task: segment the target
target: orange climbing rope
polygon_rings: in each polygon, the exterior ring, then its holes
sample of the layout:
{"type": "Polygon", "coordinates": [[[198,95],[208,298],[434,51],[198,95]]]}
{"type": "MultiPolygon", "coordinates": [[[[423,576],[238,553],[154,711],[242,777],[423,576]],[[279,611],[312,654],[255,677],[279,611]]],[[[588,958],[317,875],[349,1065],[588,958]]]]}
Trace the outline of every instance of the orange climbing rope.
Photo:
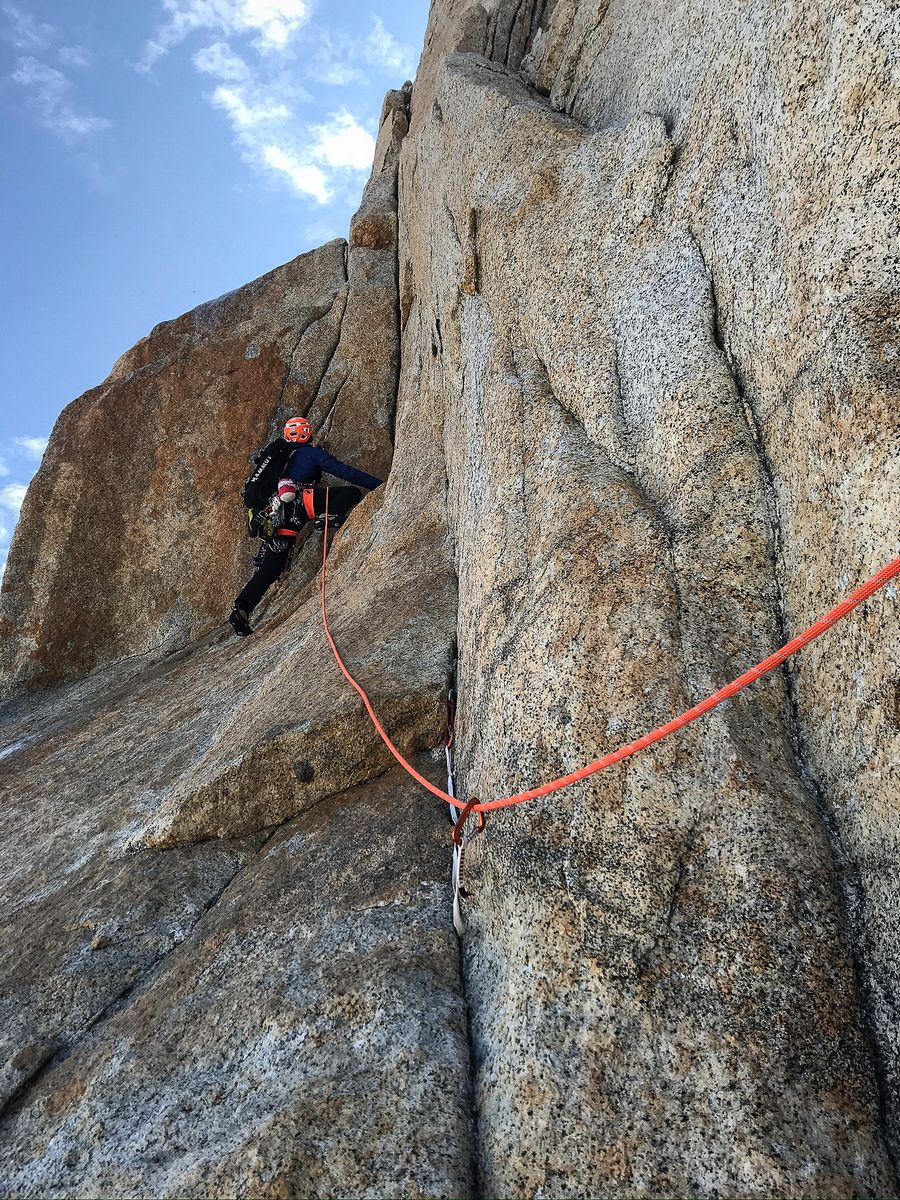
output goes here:
{"type": "Polygon", "coordinates": [[[900,557],[896,558],[827,614],[775,652],[728,684],[683,713],[656,729],[571,773],[557,778],[541,786],[487,802],[463,801],[434,785],[413,767],[394,745],[381,723],[365,691],[345,666],[329,629],[326,604],[326,562],[328,527],[328,494],[326,489],[326,518],[321,585],[321,602],[323,626],[336,661],[344,676],[359,694],[376,729],[390,752],[406,771],[430,792],[458,809],[479,813],[510,806],[551,794],[601,771],[664,739],[707,713],[768,673],[829,629],[860,604],[900,574],[900,557]]]}

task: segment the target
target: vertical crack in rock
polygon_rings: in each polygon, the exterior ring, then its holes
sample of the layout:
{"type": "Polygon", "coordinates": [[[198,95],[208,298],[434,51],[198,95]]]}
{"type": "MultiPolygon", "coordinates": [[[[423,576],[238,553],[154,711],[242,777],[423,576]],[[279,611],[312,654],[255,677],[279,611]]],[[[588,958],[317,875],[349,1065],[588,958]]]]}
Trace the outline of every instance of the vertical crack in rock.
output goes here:
{"type": "Polygon", "coordinates": [[[629,476],[634,476],[636,469],[636,462],[632,442],[632,431],[628,421],[626,410],[626,400],[621,371],[619,345],[620,337],[618,329],[613,323],[612,334],[611,373],[613,388],[613,402],[609,411],[621,444],[622,460],[612,455],[608,447],[605,451],[611,462],[629,476]]]}
{"type": "Polygon", "coordinates": [[[324,416],[322,417],[318,435],[320,442],[324,443],[327,439],[333,425],[341,393],[349,379],[349,374],[344,376],[336,390],[331,404],[324,416]]]}
{"type": "Polygon", "coordinates": [[[468,1051],[468,1090],[472,1135],[470,1162],[471,1177],[474,1185],[471,1200],[485,1200],[485,1182],[482,1167],[482,1150],[481,1119],[476,1088],[477,1072],[477,1055],[465,960],[465,934],[459,940],[459,977],[464,1011],[466,1036],[468,1051]]]}
{"type": "Polygon", "coordinates": [[[523,7],[527,4],[531,4],[534,0],[518,0],[517,6],[505,34],[505,46],[500,60],[507,66],[516,69],[518,64],[517,62],[514,67],[511,61],[514,41],[518,41],[518,35],[520,31],[519,25],[523,7]]]}
{"type": "Polygon", "coordinates": [[[499,6],[489,19],[485,39],[484,56],[491,60],[517,73],[531,46],[545,9],[544,0],[508,0],[499,6]]]}
{"type": "Polygon", "coordinates": [[[460,285],[460,289],[464,294],[472,296],[479,294],[481,286],[481,266],[478,243],[479,231],[479,215],[477,209],[473,207],[467,211],[466,226],[466,240],[464,250],[463,279],[460,285]]]}
{"type": "MultiPolygon", "coordinates": [[[[471,1123],[472,1137],[470,1149],[470,1176],[473,1181],[471,1200],[484,1200],[484,1182],[481,1169],[481,1145],[480,1114],[476,1095],[477,1058],[466,968],[466,932],[457,938],[458,952],[458,976],[464,1015],[467,1052],[467,1085],[468,1107],[471,1123]]],[[[451,649],[447,688],[457,694],[459,667],[459,643],[455,639],[451,649]]]]}
{"type": "MultiPolygon", "coordinates": [[[[400,289],[400,239],[401,217],[400,182],[400,157],[403,143],[408,135],[413,91],[413,86],[407,82],[400,93],[404,100],[401,111],[406,121],[406,128],[397,147],[396,161],[392,174],[392,193],[396,214],[396,227],[393,252],[394,264],[394,329],[396,360],[393,393],[388,413],[388,432],[392,445],[396,439],[396,418],[400,381],[402,373],[402,333],[406,326],[400,289]]],[[[386,112],[384,120],[389,119],[386,112]]]]}
{"type": "MultiPolygon", "coordinates": [[[[304,411],[305,416],[309,413],[319,398],[323,384],[329,373],[340,345],[343,326],[343,320],[346,313],[349,296],[349,289],[346,285],[334,300],[342,299],[340,316],[338,318],[333,341],[330,345],[317,381],[310,391],[310,396],[304,411]]],[[[323,316],[328,316],[333,311],[333,307],[323,316]]]]}
{"type": "MultiPolygon", "coordinates": [[[[860,1022],[868,1048],[876,1087],[879,1123],[885,1148],[900,1191],[900,1157],[892,1136],[892,1104],[889,1074],[873,1016],[875,1000],[866,965],[865,886],[860,868],[849,852],[813,763],[801,718],[795,673],[789,659],[782,667],[786,691],[788,732],[797,776],[813,802],[822,822],[834,866],[837,883],[835,892],[854,972],[860,1022]]],[[[773,609],[780,645],[790,640],[786,603],[782,580],[784,536],[773,465],[766,449],[761,420],[748,393],[740,366],[728,347],[722,321],[722,313],[713,272],[698,239],[694,237],[709,279],[713,338],[728,368],[756,455],[762,480],[771,531],[770,571],[773,582],[774,602],[773,609]]]]}
{"type": "Polygon", "coordinates": [[[312,326],[325,317],[332,311],[334,301],[328,309],[316,311],[305,324],[303,324],[297,335],[296,340],[286,358],[285,370],[282,377],[279,390],[276,411],[282,407],[287,386],[291,379],[297,354],[305,336],[312,326]]]}

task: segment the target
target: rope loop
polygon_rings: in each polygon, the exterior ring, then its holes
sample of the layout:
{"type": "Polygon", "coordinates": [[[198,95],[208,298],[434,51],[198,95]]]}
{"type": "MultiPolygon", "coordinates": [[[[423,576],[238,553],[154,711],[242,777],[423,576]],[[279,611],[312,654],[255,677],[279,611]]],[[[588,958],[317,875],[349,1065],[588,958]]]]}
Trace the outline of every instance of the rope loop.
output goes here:
{"type": "Polygon", "coordinates": [[[475,797],[465,803],[432,783],[413,767],[394,745],[381,723],[365,691],[345,666],[329,629],[326,604],[326,564],[328,540],[328,489],[326,489],[325,530],[321,579],[321,611],[323,627],[334,657],[343,675],[360,696],[376,730],[393,757],[422,787],[462,812],[454,830],[454,843],[459,847],[458,835],[472,811],[480,815],[479,833],[484,827],[484,815],[487,811],[515,805],[554,793],[595,774],[666,738],[701,717],[774,669],[829,629],[860,604],[900,574],[900,557],[894,559],[848,597],[804,631],[740,676],[689,709],[654,730],[571,773],[534,788],[483,803],[475,797]]]}

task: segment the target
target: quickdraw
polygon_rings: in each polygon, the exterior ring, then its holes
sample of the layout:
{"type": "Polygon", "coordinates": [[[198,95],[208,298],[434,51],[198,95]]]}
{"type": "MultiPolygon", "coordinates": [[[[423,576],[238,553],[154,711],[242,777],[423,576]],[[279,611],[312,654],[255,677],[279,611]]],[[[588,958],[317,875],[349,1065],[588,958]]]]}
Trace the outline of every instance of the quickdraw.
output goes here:
{"type": "MultiPolygon", "coordinates": [[[[450,806],[450,816],[454,824],[452,836],[453,847],[451,880],[453,924],[460,938],[465,932],[461,909],[461,900],[468,896],[463,885],[467,847],[475,836],[485,829],[486,819],[483,814],[478,814],[479,824],[473,832],[467,823],[472,811],[473,799],[457,820],[455,807],[450,806]]],[[[455,797],[455,788],[452,753],[455,739],[455,714],[456,710],[455,693],[452,688],[448,691],[445,745],[445,754],[447,769],[447,793],[455,797]]]]}

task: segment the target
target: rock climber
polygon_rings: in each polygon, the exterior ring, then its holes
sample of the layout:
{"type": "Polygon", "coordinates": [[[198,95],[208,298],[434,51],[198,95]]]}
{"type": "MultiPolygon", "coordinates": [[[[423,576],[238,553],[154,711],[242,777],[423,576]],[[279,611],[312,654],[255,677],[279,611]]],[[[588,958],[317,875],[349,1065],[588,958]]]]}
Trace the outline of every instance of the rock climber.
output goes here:
{"type": "Polygon", "coordinates": [[[236,598],[228,621],[237,636],[246,636],[254,632],[248,618],[267,590],[286,571],[297,534],[311,519],[320,530],[325,526],[326,490],[319,482],[325,472],[343,479],[353,486],[334,486],[327,489],[328,523],[330,529],[343,524],[350,510],[363,499],[360,487],[371,490],[381,486],[381,479],[343,463],[322,448],[312,444],[313,426],[305,417],[294,417],[287,421],[283,435],[254,455],[256,468],[244,488],[244,501],[251,536],[262,537],[262,548],[254,559],[254,572],[236,598]]]}

